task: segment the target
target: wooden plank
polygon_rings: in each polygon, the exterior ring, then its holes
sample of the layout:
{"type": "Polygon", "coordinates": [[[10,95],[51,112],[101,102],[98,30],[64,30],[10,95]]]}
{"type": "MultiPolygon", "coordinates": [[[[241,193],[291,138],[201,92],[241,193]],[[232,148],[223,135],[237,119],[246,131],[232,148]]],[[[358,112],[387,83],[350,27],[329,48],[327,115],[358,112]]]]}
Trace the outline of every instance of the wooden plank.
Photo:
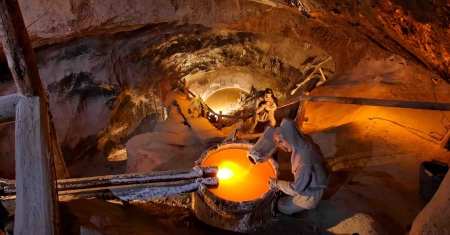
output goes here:
{"type": "Polygon", "coordinates": [[[445,149],[450,150],[450,130],[447,130],[447,131],[442,140],[441,141],[440,146],[445,149]]]}
{"type": "Polygon", "coordinates": [[[20,94],[27,96],[39,96],[44,97],[45,92],[39,75],[36,61],[36,57],[30,42],[29,36],[23,20],[22,14],[17,0],[0,0],[0,37],[2,41],[5,54],[7,58],[8,64],[20,94]]]}
{"type": "Polygon", "coordinates": [[[319,70],[323,79],[323,82],[327,81],[326,80],[326,78],[320,66],[319,69],[319,70]]]}
{"type": "MultiPolygon", "coordinates": [[[[58,180],[57,183],[57,187],[59,192],[76,189],[85,188],[105,186],[138,184],[143,183],[164,182],[190,179],[206,177],[212,177],[217,174],[218,168],[214,166],[209,166],[207,167],[195,167],[190,169],[186,169],[163,171],[158,171],[141,173],[137,173],[114,175],[110,175],[89,177],[58,180]]],[[[4,188],[5,195],[14,195],[16,192],[16,185],[13,183],[5,183],[4,188]]]]}
{"type": "Polygon", "coordinates": [[[302,101],[318,102],[333,103],[347,104],[362,105],[375,106],[394,107],[401,108],[420,109],[433,110],[450,111],[450,103],[423,102],[417,101],[391,100],[378,99],[360,98],[343,97],[323,96],[317,96],[301,95],[301,96],[294,98],[285,101],[280,104],[279,108],[283,107],[302,101]]]}
{"type": "MultiPolygon", "coordinates": [[[[300,103],[297,112],[296,118],[294,120],[297,124],[299,128],[301,128],[303,124],[305,118],[306,106],[306,101],[300,101],[300,103]]],[[[309,95],[309,92],[305,92],[301,95],[309,95]]]]}
{"type": "MultiPolygon", "coordinates": [[[[29,36],[23,20],[22,14],[17,0],[2,1],[0,3],[0,37],[2,41],[9,68],[14,79],[19,93],[25,96],[37,96],[41,97],[48,102],[48,101],[38,70],[35,53],[30,42],[29,36]]],[[[55,161],[58,168],[58,176],[65,178],[68,177],[67,171],[56,135],[57,134],[52,135],[52,144],[55,154],[50,155],[56,157],[55,161]]],[[[56,133],[53,124],[51,124],[51,129],[48,129],[54,133],[56,133]]],[[[48,107],[48,111],[50,114],[50,110],[48,107]]]]}
{"type": "Polygon", "coordinates": [[[17,206],[15,212],[15,221],[14,234],[18,235],[35,234],[44,234],[48,235],[59,234],[59,215],[56,192],[56,183],[54,167],[52,164],[52,151],[51,142],[49,134],[49,119],[45,100],[41,97],[24,97],[19,103],[16,116],[15,152],[16,164],[17,206]]]}
{"type": "Polygon", "coordinates": [[[236,139],[236,135],[239,130],[243,127],[245,123],[244,120],[241,120],[235,128],[230,133],[222,143],[224,143],[228,141],[232,141],[236,139]]]}
{"type": "MultiPolygon", "coordinates": [[[[59,192],[58,198],[60,201],[67,200],[72,200],[78,198],[97,198],[105,200],[115,200],[119,199],[123,201],[138,200],[147,200],[153,198],[158,198],[192,192],[198,191],[201,185],[208,187],[217,187],[218,183],[218,179],[214,176],[209,178],[203,178],[166,182],[162,182],[143,184],[138,184],[121,186],[101,187],[84,189],[70,190],[59,192]]],[[[20,207],[16,196],[13,195],[1,198],[0,202],[9,212],[16,208],[20,207]]]]}
{"type": "Polygon", "coordinates": [[[52,121],[50,121],[50,137],[52,149],[53,162],[55,167],[56,174],[56,178],[59,179],[67,179],[69,178],[69,174],[67,169],[65,163],[61,149],[59,142],[59,141],[55,127],[52,121]]]}
{"type": "Polygon", "coordinates": [[[13,94],[5,96],[0,96],[0,124],[9,123],[15,121],[16,112],[16,108],[22,96],[21,95],[16,93],[17,94],[13,94]]]}

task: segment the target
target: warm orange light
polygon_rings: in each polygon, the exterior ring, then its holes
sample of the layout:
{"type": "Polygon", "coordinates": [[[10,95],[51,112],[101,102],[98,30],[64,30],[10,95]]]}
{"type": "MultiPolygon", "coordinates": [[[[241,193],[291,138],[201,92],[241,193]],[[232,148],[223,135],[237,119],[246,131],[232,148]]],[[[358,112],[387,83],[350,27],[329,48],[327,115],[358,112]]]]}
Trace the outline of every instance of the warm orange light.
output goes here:
{"type": "Polygon", "coordinates": [[[219,170],[216,177],[219,179],[219,184],[217,188],[210,188],[209,190],[216,195],[224,199],[237,202],[252,200],[259,198],[270,189],[268,185],[269,177],[276,178],[275,172],[270,164],[266,162],[259,164],[253,164],[248,160],[247,153],[247,149],[224,149],[224,150],[211,154],[202,162],[202,166],[218,166],[219,170]]]}
{"type": "Polygon", "coordinates": [[[219,171],[217,173],[217,177],[222,180],[226,180],[231,178],[233,176],[233,172],[227,168],[225,167],[226,168],[219,169],[219,171]]]}

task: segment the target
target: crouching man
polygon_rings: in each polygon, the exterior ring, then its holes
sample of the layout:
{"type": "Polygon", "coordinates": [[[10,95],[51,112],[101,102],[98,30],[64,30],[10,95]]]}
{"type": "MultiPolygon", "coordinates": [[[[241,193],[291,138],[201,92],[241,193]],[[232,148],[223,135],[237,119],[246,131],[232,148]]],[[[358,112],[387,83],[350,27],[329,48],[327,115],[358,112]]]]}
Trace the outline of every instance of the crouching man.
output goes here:
{"type": "Polygon", "coordinates": [[[311,140],[307,140],[294,121],[284,118],[281,123],[281,126],[277,128],[271,127],[267,128],[264,134],[271,132],[269,135],[273,136],[274,143],[266,140],[269,138],[257,140],[261,146],[256,143],[254,149],[248,150],[249,157],[252,162],[263,162],[269,158],[276,148],[292,153],[291,158],[291,169],[294,176],[294,182],[291,182],[270,178],[268,183],[270,188],[275,191],[281,191],[288,195],[280,197],[278,204],[278,210],[285,214],[291,214],[307,209],[315,208],[323,196],[324,190],[327,186],[329,182],[329,173],[324,159],[318,145],[311,140]]]}

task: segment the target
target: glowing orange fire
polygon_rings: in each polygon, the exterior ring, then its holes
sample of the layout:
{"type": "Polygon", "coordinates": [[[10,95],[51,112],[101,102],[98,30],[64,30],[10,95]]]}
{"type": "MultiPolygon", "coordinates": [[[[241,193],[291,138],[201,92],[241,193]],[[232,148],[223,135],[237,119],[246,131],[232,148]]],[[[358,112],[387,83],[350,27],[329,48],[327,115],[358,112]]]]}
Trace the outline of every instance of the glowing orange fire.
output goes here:
{"type": "Polygon", "coordinates": [[[262,196],[266,192],[270,190],[268,184],[269,177],[276,178],[275,172],[269,163],[267,162],[255,165],[250,162],[247,157],[247,149],[226,149],[210,155],[202,162],[202,166],[218,166],[219,170],[217,174],[219,181],[218,188],[211,188],[210,191],[222,198],[236,202],[256,199],[262,196]]]}
{"type": "Polygon", "coordinates": [[[219,170],[217,173],[217,177],[221,180],[227,180],[231,178],[234,174],[231,170],[225,167],[220,169],[219,170]]]}

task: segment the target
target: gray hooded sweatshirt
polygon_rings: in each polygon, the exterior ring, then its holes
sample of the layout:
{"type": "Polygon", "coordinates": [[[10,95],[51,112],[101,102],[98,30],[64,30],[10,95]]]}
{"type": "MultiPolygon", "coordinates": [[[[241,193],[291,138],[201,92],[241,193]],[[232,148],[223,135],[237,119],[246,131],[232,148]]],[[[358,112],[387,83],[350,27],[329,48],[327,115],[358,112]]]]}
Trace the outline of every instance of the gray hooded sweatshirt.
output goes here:
{"type": "Polygon", "coordinates": [[[293,201],[296,204],[306,209],[314,208],[323,196],[323,192],[329,182],[329,175],[324,158],[317,144],[314,143],[307,140],[301,132],[295,122],[289,119],[283,119],[281,125],[275,132],[283,135],[292,146],[293,150],[291,157],[292,171],[294,175],[294,182],[291,182],[279,180],[276,181],[276,187],[288,195],[294,196],[293,201]],[[309,201],[305,207],[305,200],[309,201]]]}

